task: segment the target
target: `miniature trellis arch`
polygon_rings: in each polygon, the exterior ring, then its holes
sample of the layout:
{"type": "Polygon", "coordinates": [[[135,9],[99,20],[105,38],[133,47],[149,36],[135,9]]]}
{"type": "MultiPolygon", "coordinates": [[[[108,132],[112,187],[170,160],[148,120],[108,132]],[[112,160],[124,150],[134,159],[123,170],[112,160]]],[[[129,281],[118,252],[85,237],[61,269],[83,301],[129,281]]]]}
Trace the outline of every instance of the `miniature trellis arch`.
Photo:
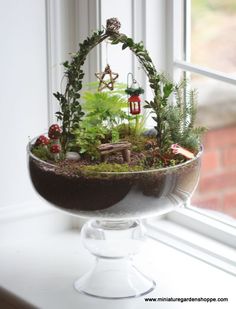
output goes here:
{"type": "Polygon", "coordinates": [[[107,20],[106,29],[95,32],[89,37],[79,44],[79,50],[72,58],[71,62],[67,61],[63,63],[66,70],[65,74],[67,78],[67,82],[64,94],[58,92],[53,95],[58,99],[62,112],[56,112],[57,119],[62,121],[62,135],[66,141],[72,129],[78,125],[83,115],[82,109],[80,103],[80,91],[82,87],[82,82],[84,75],[82,68],[87,56],[94,47],[102,43],[104,40],[109,38],[112,44],[122,43],[122,50],[128,48],[135,54],[142,66],[149,80],[150,86],[154,92],[154,101],[158,95],[160,88],[160,76],[157,72],[155,67],[147,51],[144,47],[142,42],[135,43],[132,38],[127,37],[125,34],[119,33],[119,30],[121,25],[117,18],[111,18],[107,20]]]}

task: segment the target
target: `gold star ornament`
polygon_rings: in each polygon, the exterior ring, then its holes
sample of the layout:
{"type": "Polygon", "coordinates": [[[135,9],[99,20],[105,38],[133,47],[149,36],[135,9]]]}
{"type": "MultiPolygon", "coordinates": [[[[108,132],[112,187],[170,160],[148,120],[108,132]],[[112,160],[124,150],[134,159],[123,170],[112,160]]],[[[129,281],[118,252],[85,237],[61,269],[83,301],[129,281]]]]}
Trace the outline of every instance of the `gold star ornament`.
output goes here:
{"type": "Polygon", "coordinates": [[[102,91],[103,89],[107,88],[111,90],[115,89],[114,88],[114,85],[115,81],[119,76],[119,74],[117,73],[112,72],[112,71],[109,65],[107,64],[104,71],[99,73],[95,73],[95,75],[99,80],[99,82],[98,91],[102,91]],[[109,77],[109,79],[108,80],[104,80],[104,79],[106,76],[107,74],[109,77]]]}

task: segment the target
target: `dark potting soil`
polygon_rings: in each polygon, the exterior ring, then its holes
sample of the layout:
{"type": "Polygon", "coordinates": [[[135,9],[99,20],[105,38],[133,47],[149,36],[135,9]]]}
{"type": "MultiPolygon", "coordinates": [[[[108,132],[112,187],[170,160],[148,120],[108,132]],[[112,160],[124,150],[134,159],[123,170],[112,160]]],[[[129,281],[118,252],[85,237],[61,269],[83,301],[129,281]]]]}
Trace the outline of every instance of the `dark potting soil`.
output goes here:
{"type": "Polygon", "coordinates": [[[106,210],[114,216],[120,211],[120,206],[123,201],[127,201],[127,208],[121,210],[130,216],[138,209],[145,213],[154,212],[159,202],[177,205],[189,198],[194,190],[198,181],[199,171],[199,158],[181,166],[167,169],[131,173],[106,173],[80,174],[75,174],[71,173],[59,166],[53,166],[29,156],[29,169],[32,182],[37,192],[50,203],[63,209],[72,211],[78,214],[85,212],[90,213],[106,210]]]}

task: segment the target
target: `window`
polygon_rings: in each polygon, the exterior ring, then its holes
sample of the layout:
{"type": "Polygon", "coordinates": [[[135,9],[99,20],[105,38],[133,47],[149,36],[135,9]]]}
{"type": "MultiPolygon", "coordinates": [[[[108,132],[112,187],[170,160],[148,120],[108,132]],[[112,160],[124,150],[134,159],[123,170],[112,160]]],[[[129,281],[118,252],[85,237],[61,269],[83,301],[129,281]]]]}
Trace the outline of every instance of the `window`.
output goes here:
{"type": "Polygon", "coordinates": [[[173,68],[175,80],[186,75],[191,81],[191,86],[198,89],[199,97],[199,109],[197,117],[197,123],[208,128],[203,138],[204,154],[202,160],[201,176],[198,188],[192,199],[193,209],[201,209],[205,214],[213,216],[230,224],[234,225],[236,216],[236,80],[235,76],[236,68],[236,57],[234,52],[236,44],[235,34],[236,26],[236,6],[234,0],[220,1],[210,1],[185,0],[181,2],[173,1],[174,23],[174,36],[173,40],[175,49],[173,68]],[[175,30],[182,28],[182,33],[175,30]]]}

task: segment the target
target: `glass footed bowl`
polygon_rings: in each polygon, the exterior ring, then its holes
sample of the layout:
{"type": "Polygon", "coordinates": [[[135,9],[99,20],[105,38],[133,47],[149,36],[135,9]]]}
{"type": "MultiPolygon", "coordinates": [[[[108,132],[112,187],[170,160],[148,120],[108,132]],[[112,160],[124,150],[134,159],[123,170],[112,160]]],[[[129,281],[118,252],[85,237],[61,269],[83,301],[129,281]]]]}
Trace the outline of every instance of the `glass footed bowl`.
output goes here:
{"type": "Polygon", "coordinates": [[[34,187],[39,194],[50,203],[57,207],[70,213],[82,217],[91,217],[113,219],[143,218],[166,213],[184,204],[192,195],[198,183],[200,167],[200,162],[201,152],[193,159],[173,167],[133,172],[89,172],[76,176],[61,172],[56,165],[45,162],[33,155],[30,150],[35,141],[35,139],[28,144],[28,156],[30,177],[34,187]]]}
{"type": "Polygon", "coordinates": [[[145,237],[145,232],[140,219],[169,212],[183,205],[192,195],[198,183],[200,170],[200,162],[202,151],[193,159],[173,167],[133,172],[94,172],[72,175],[59,169],[56,164],[51,164],[41,160],[31,153],[31,149],[35,142],[36,138],[27,145],[30,178],[37,193],[54,206],[73,215],[91,219],[82,227],[81,237],[85,246],[96,258],[96,264],[94,268],[74,282],[75,289],[81,293],[101,298],[115,299],[136,297],[145,295],[155,288],[155,281],[142,274],[133,263],[132,257],[139,252],[145,237]]]}

